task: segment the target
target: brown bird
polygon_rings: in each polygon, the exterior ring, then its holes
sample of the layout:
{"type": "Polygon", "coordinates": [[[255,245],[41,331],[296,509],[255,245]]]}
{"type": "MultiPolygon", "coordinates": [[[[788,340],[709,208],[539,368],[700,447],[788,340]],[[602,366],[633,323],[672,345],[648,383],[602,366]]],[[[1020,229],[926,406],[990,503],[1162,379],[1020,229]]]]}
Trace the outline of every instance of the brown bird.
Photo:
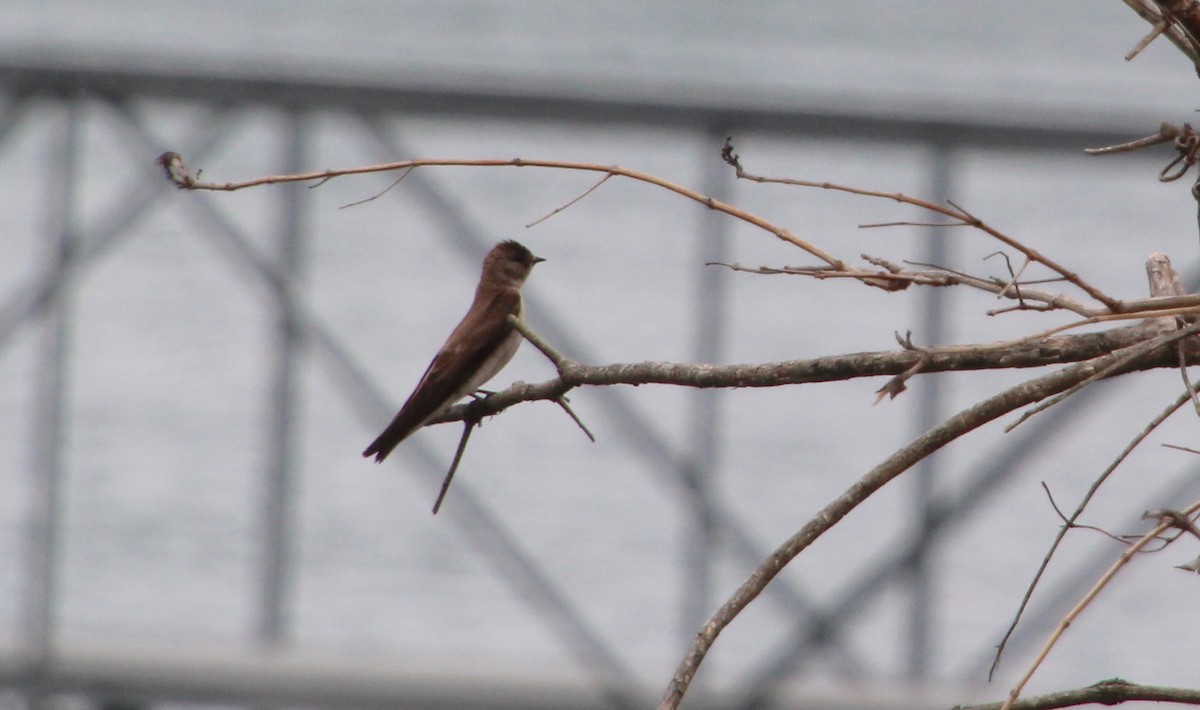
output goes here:
{"type": "Polygon", "coordinates": [[[520,289],[535,264],[544,260],[516,241],[508,240],[493,246],[483,261],[481,278],[469,310],[434,358],[414,390],[390,424],[363,452],[364,458],[374,455],[377,462],[383,461],[397,445],[430,420],[446,411],[460,399],[473,393],[494,376],[513,358],[523,338],[507,321],[507,315],[523,316],[523,304],[520,289]]]}

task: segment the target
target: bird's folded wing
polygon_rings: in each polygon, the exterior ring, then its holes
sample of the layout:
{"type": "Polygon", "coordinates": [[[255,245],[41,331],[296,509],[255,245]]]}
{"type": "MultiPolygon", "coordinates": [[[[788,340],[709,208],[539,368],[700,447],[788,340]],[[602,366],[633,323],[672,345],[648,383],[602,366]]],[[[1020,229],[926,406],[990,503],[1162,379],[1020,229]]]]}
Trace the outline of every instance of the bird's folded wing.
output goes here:
{"type": "Polygon", "coordinates": [[[478,298],[430,364],[419,383],[390,424],[364,452],[363,456],[375,455],[379,462],[402,441],[422,425],[474,389],[469,383],[488,359],[504,342],[512,332],[506,316],[519,313],[521,296],[516,289],[504,289],[492,292],[481,304],[478,298]]]}

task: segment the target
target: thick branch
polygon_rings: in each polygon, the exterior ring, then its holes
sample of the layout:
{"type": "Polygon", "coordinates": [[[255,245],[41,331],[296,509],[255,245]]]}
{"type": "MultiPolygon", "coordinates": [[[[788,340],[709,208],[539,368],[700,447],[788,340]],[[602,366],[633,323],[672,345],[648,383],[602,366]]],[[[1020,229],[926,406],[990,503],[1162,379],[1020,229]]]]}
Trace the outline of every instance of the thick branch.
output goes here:
{"type": "MultiPolygon", "coordinates": [[[[1045,710],[1091,704],[1114,705],[1126,702],[1138,701],[1170,702],[1183,704],[1200,705],[1200,690],[1174,687],[1138,685],[1115,677],[1084,688],[1057,692],[1029,698],[1011,704],[1011,710],[1045,710]]],[[[999,710],[1003,703],[997,702],[970,706],[956,706],[953,710],[999,710]]]]}
{"type": "MultiPolygon", "coordinates": [[[[921,373],[1037,367],[1085,361],[1147,341],[1163,332],[1161,324],[1148,323],[1093,333],[1055,336],[1021,344],[998,347],[987,345],[926,349],[867,352],[770,363],[719,365],[658,362],[626,363],[592,366],[566,359],[561,362],[561,377],[536,384],[520,382],[473,405],[482,409],[484,416],[496,414],[520,402],[556,399],[574,387],[585,385],[619,385],[664,384],[702,388],[770,387],[784,385],[839,381],[874,376],[894,376],[909,370],[921,357],[929,357],[921,373]]],[[[1143,370],[1179,366],[1178,354],[1173,348],[1164,348],[1138,360],[1131,369],[1143,370]]],[[[458,405],[429,423],[461,421],[468,405],[458,405]]],[[[1200,363],[1200,352],[1190,352],[1188,362],[1200,363]]]]}

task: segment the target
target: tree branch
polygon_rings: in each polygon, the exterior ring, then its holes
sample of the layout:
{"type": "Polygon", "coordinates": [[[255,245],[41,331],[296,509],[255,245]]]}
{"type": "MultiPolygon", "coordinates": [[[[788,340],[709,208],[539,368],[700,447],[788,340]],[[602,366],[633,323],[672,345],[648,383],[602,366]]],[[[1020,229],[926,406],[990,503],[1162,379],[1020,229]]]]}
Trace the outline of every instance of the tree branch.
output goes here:
{"type": "Polygon", "coordinates": [[[782,545],[756,569],[734,594],[706,623],[677,669],[659,706],[659,710],[670,710],[677,707],[704,658],[719,634],[765,587],[787,564],[873,493],[924,458],[948,443],[1007,413],[1065,390],[1111,364],[1120,354],[1111,354],[1068,367],[1008,389],[958,413],[928,431],[881,463],[828,505],[782,545]]]}
{"type": "Polygon", "coordinates": [[[1111,313],[1123,312],[1123,305],[1119,300],[1107,295],[1065,266],[986,223],[957,204],[948,201],[946,206],[898,193],[865,189],[823,181],[813,181],[800,179],[763,176],[747,173],[740,162],[740,156],[733,153],[731,138],[727,138],[722,151],[723,158],[734,169],[737,178],[759,183],[779,184],[835,191],[858,195],[885,199],[911,205],[953,219],[959,224],[972,227],[982,231],[998,241],[1020,252],[1029,260],[1040,264],[1053,271],[1106,307],[1111,313]]]}
{"type": "MultiPolygon", "coordinates": [[[[1183,704],[1200,705],[1200,690],[1174,687],[1140,685],[1116,678],[1098,682],[1088,687],[1057,692],[1033,697],[1013,703],[1010,710],[1045,710],[1091,704],[1113,705],[1133,701],[1173,702],[1183,704]]],[[[1004,703],[997,702],[988,704],[955,706],[952,710],[999,710],[1004,703]]]]}
{"type": "Polygon", "coordinates": [[[851,269],[838,258],[786,229],[730,204],[719,201],[686,187],[644,172],[618,166],[566,161],[523,159],[418,159],[340,169],[333,169],[294,174],[266,176],[237,182],[217,182],[203,181],[189,172],[180,155],[174,152],[165,152],[157,159],[168,179],[181,189],[215,191],[233,191],[265,185],[301,182],[314,182],[317,186],[337,177],[438,166],[509,167],[533,167],[602,173],[629,178],[663,188],[699,203],[707,208],[724,213],[767,231],[777,238],[801,249],[837,269],[851,269]]]}
{"type": "Polygon", "coordinates": [[[1178,49],[1190,60],[1200,74],[1200,55],[1192,36],[1165,16],[1159,3],[1154,0],[1124,0],[1122,1],[1154,28],[1165,27],[1163,32],[1178,49]]]}
{"type": "MultiPolygon", "coordinates": [[[[955,346],[944,348],[866,352],[788,361],[729,365],[694,364],[663,362],[620,363],[595,366],[562,359],[559,377],[538,384],[517,383],[478,402],[457,405],[429,423],[436,424],[462,420],[469,405],[488,417],[524,401],[555,400],[572,388],[584,385],[594,386],[660,384],[705,388],[768,387],[848,380],[865,377],[901,375],[927,356],[922,373],[1039,367],[1085,361],[1144,343],[1163,333],[1163,325],[1151,322],[1093,333],[1053,336],[1020,344],[955,346]]],[[[1119,373],[1179,366],[1179,353],[1171,347],[1163,347],[1137,360],[1119,373]]],[[[1188,363],[1200,363],[1200,349],[1192,347],[1187,350],[1188,363]]]]}

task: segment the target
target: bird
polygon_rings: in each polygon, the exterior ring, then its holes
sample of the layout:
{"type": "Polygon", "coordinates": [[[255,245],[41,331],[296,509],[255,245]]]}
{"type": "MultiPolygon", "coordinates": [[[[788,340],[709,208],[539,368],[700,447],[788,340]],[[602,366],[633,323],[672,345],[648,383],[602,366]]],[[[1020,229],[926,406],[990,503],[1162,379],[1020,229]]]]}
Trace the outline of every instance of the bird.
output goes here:
{"type": "Polygon", "coordinates": [[[470,308],[433,359],[413,391],[387,427],[362,453],[363,457],[374,456],[377,463],[383,461],[401,442],[432,419],[443,413],[462,398],[473,394],[508,364],[520,346],[522,335],[506,320],[510,314],[522,318],[523,302],[520,290],[534,266],[544,260],[516,241],[508,240],[496,244],[484,258],[480,279],[470,308]]]}

